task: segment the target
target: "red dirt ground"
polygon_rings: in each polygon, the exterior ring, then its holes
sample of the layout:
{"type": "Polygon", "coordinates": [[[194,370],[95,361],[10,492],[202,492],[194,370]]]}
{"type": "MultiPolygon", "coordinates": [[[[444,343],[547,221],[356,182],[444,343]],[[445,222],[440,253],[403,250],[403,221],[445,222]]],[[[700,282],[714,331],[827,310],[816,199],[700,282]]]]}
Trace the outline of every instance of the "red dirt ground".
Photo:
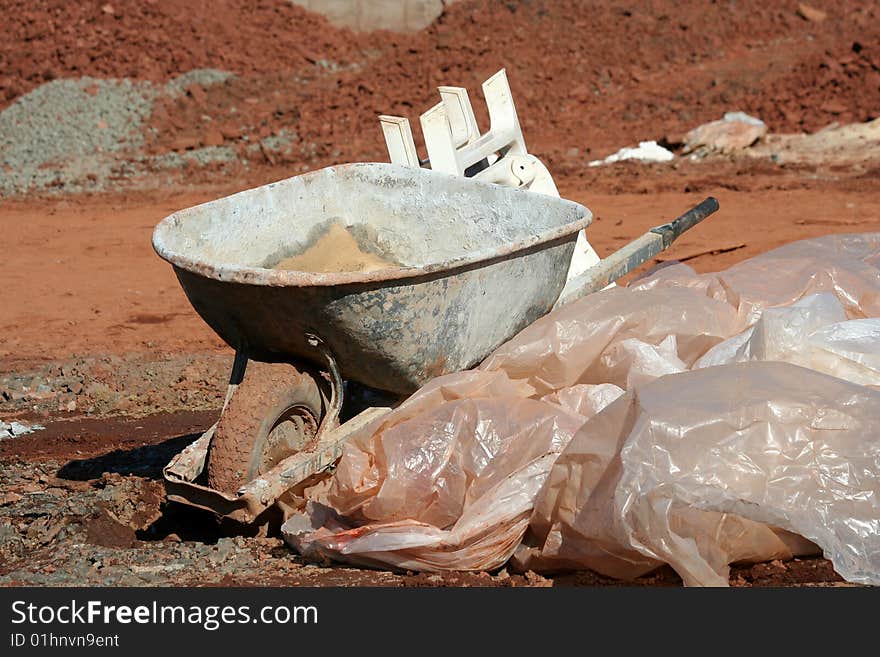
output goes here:
{"type": "MultiPolygon", "coordinates": [[[[0,213],[6,251],[0,269],[4,310],[0,317],[0,373],[28,363],[58,361],[77,355],[141,352],[172,353],[229,350],[192,310],[169,266],[156,256],[149,241],[155,223],[172,211],[210,199],[219,192],[167,196],[156,194],[55,201],[5,203],[0,213]]],[[[824,189],[733,191],[709,185],[697,193],[613,194],[582,191],[562,179],[561,193],[590,207],[596,216],[587,234],[601,255],[610,253],[649,228],[669,220],[711,193],[720,200],[721,212],[681,238],[663,258],[683,258],[700,271],[715,270],[793,240],[835,232],[880,231],[880,194],[869,191],[839,191],[824,189]]]]}

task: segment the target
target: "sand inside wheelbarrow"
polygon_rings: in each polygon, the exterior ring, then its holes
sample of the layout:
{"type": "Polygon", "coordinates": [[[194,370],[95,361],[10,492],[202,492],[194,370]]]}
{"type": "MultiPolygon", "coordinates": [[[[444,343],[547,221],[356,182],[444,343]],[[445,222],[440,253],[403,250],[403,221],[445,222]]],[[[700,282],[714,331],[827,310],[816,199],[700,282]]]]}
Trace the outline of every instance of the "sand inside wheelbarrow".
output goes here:
{"type": "Polygon", "coordinates": [[[369,272],[397,266],[396,264],[365,249],[346,228],[337,223],[330,225],[329,229],[303,253],[285,258],[275,265],[274,269],[310,272],[369,272]]]}

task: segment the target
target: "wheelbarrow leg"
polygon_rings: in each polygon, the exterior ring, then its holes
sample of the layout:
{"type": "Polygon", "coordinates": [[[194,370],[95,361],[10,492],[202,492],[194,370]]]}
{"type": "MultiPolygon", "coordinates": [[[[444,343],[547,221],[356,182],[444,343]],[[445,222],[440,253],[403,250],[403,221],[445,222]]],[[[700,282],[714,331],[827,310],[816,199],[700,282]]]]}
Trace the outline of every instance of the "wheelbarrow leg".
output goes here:
{"type": "Polygon", "coordinates": [[[224,411],[239,385],[243,380],[248,360],[248,356],[245,350],[240,348],[236,350],[231,373],[223,406],[224,411]]]}

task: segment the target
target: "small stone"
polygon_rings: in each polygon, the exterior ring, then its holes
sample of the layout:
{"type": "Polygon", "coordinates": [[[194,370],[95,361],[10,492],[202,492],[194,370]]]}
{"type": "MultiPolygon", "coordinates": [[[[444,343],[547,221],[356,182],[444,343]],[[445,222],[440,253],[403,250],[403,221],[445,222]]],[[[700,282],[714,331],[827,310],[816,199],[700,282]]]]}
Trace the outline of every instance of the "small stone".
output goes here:
{"type": "Polygon", "coordinates": [[[52,542],[60,533],[69,521],[69,519],[63,519],[52,523],[39,535],[38,540],[44,545],[52,542]]]}
{"type": "Polygon", "coordinates": [[[242,136],[242,132],[240,128],[230,125],[222,125],[219,129],[224,139],[234,140],[238,139],[242,136]]]}
{"type": "Polygon", "coordinates": [[[797,9],[797,14],[802,18],[810,22],[823,22],[827,17],[827,13],[818,9],[812,7],[806,4],[800,3],[797,9]]]}
{"type": "Polygon", "coordinates": [[[537,587],[552,587],[553,584],[551,580],[547,579],[531,570],[530,570],[525,573],[525,578],[530,586],[537,587]]]}
{"type": "Polygon", "coordinates": [[[0,506],[4,506],[15,503],[23,499],[22,496],[14,492],[7,492],[0,495],[0,506]]]}
{"type": "Polygon", "coordinates": [[[847,111],[847,106],[840,101],[835,100],[831,100],[826,102],[821,105],[819,109],[826,112],[833,114],[841,114],[847,111]]]}
{"type": "Polygon", "coordinates": [[[39,386],[37,390],[29,391],[26,396],[30,400],[36,401],[40,401],[54,398],[58,395],[50,389],[45,389],[45,386],[39,386]]]}
{"type": "Polygon", "coordinates": [[[0,421],[0,439],[16,437],[45,428],[41,425],[36,424],[32,425],[28,425],[14,421],[7,423],[0,421]]]}
{"type": "Polygon", "coordinates": [[[201,142],[203,146],[221,146],[224,142],[224,137],[220,130],[212,129],[206,131],[202,137],[201,142]]]}
{"type": "Polygon", "coordinates": [[[188,136],[182,136],[184,137],[179,137],[173,140],[170,145],[173,150],[177,151],[181,151],[194,149],[199,146],[199,140],[194,137],[188,136]]]}

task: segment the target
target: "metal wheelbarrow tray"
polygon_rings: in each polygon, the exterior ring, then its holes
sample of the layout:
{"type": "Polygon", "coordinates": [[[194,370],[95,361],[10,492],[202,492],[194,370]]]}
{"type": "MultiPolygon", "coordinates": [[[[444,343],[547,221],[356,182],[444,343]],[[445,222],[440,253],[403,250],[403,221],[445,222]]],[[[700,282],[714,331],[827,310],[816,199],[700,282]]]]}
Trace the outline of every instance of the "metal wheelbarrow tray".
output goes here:
{"type": "Polygon", "coordinates": [[[351,433],[381,417],[389,408],[369,408],[339,427],[337,422],[342,403],[343,379],[400,395],[409,394],[433,377],[474,366],[505,341],[559,304],[600,289],[666,247],[680,234],[718,207],[712,198],[672,223],[654,229],[581,275],[560,299],[579,231],[591,222],[591,213],[582,205],[562,199],[424,170],[385,164],[354,164],[331,167],[226,197],[172,214],[157,226],[152,240],[156,252],[171,264],[190,302],[203,319],[237,352],[221,420],[170,462],[164,471],[169,498],[245,523],[252,523],[274,506],[284,507],[284,496],[294,487],[334,463],[351,433]],[[345,227],[362,249],[395,264],[377,271],[319,273],[273,269],[281,260],[305,251],[335,224],[345,227]],[[264,422],[256,411],[254,426],[223,426],[232,405],[258,405],[268,390],[244,376],[248,362],[291,363],[298,372],[317,374],[302,377],[311,403],[286,402],[298,415],[275,408],[264,422]],[[206,472],[223,445],[248,440],[258,425],[276,456],[263,458],[256,447],[236,490],[209,485],[206,472]]]}
{"type": "Polygon", "coordinates": [[[261,187],[175,213],[158,225],[152,241],[159,255],[170,262],[195,311],[233,348],[246,351],[250,358],[266,361],[300,359],[322,362],[306,335],[318,335],[335,358],[344,377],[377,389],[409,394],[434,376],[471,367],[515,333],[550,310],[563,287],[577,232],[591,222],[591,213],[580,204],[499,186],[480,184],[458,177],[384,164],[355,164],[333,167],[261,187]],[[278,261],[305,250],[332,223],[342,223],[369,250],[401,264],[397,268],[366,272],[314,273],[271,269],[278,261]]]}

